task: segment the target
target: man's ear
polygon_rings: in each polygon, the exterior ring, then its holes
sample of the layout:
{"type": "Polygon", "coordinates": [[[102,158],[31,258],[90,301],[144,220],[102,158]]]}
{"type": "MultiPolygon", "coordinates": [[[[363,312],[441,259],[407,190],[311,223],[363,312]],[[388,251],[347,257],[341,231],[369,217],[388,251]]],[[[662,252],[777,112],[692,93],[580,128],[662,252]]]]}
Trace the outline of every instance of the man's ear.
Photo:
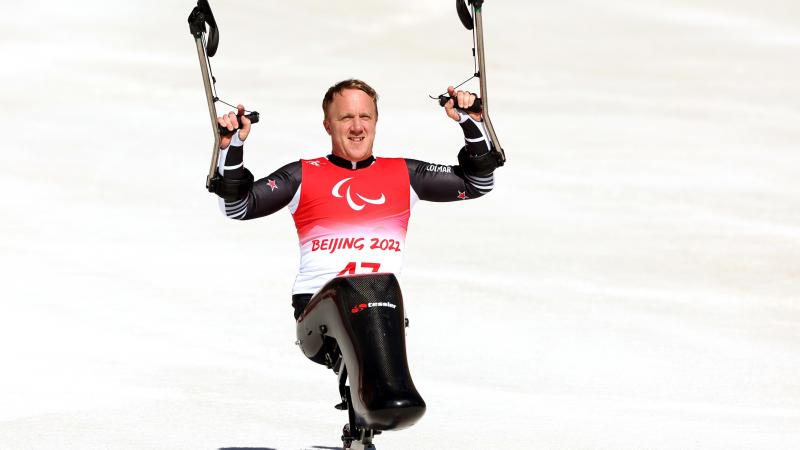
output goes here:
{"type": "Polygon", "coordinates": [[[324,118],[323,122],[323,126],[325,129],[328,135],[330,135],[332,134],[330,124],[328,120],[324,118]]]}

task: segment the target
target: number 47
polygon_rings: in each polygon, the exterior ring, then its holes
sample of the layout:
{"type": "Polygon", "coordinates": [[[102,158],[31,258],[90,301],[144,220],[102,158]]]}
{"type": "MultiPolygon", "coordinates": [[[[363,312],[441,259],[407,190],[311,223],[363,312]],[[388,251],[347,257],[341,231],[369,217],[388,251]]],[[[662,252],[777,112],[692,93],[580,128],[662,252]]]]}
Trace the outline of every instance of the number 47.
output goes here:
{"type": "Polygon", "coordinates": [[[371,273],[379,272],[381,263],[363,262],[359,263],[355,262],[349,262],[342,271],[340,271],[336,276],[349,275],[355,275],[359,265],[363,269],[371,269],[371,273]]]}

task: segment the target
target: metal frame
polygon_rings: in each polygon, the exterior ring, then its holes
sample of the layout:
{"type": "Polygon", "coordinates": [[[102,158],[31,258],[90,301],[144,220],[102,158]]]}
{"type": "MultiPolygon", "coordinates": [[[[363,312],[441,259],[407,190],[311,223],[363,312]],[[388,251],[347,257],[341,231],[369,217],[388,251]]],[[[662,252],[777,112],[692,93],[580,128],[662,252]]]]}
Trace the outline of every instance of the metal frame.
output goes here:
{"type": "Polygon", "coordinates": [[[483,112],[483,120],[490,137],[501,158],[501,163],[506,162],[506,157],[490,119],[489,112],[489,102],[487,88],[486,71],[484,51],[484,44],[481,5],[481,1],[477,7],[473,2],[472,6],[476,37],[476,48],[478,63],[478,70],[483,112]]]}
{"type": "Polygon", "coordinates": [[[208,61],[205,48],[204,38],[205,32],[194,34],[197,49],[208,106],[210,121],[214,136],[214,141],[212,151],[212,157],[206,183],[206,188],[210,189],[212,179],[216,174],[220,149],[219,148],[221,137],[218,129],[217,116],[210,72],[208,66],[208,61]]]}

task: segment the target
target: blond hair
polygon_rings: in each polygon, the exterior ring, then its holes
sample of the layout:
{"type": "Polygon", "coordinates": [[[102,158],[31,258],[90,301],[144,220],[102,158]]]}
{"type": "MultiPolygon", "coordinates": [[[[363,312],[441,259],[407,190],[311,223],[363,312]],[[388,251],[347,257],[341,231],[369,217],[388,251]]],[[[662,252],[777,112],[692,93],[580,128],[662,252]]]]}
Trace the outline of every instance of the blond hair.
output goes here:
{"type": "Polygon", "coordinates": [[[322,103],[322,108],[325,116],[327,119],[328,109],[333,101],[335,94],[339,94],[346,89],[356,89],[364,92],[371,97],[375,106],[376,116],[378,111],[377,102],[378,98],[378,94],[373,88],[363,81],[356,79],[349,79],[339,82],[329,88],[324,97],[322,103]]]}

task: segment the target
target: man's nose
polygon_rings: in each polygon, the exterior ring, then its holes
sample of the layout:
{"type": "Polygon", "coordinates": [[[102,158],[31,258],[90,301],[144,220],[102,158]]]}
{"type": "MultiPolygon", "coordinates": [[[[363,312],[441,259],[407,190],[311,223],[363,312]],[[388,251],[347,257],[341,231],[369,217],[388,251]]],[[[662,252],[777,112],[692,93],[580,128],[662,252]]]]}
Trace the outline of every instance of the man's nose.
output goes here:
{"type": "Polygon", "coordinates": [[[364,125],[363,121],[359,117],[355,117],[352,123],[351,131],[355,133],[359,133],[363,131],[364,125]]]}

